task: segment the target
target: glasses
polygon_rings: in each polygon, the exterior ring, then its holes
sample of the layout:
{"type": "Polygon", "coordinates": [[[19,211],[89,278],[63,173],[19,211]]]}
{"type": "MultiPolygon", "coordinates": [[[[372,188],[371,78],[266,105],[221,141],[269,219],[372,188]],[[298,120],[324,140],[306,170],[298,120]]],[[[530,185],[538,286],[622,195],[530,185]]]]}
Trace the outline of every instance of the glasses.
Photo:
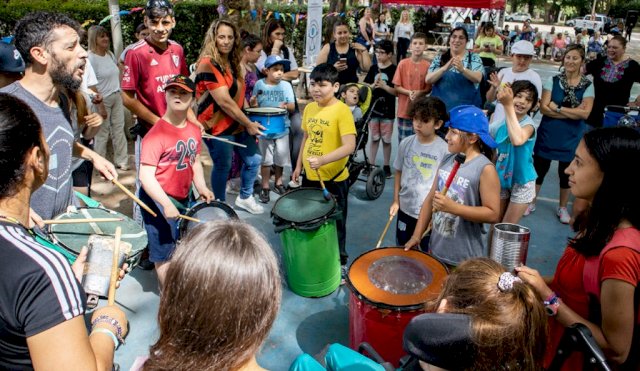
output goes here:
{"type": "Polygon", "coordinates": [[[375,50],[375,54],[387,54],[385,51],[381,50],[375,50]]]}

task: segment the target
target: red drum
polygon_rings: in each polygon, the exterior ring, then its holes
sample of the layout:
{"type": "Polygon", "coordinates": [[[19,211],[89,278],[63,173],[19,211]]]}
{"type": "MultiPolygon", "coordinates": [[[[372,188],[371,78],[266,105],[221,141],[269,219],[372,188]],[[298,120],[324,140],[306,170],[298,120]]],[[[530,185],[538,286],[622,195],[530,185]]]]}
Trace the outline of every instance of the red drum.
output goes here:
{"type": "Polygon", "coordinates": [[[356,350],[361,342],[368,342],[387,361],[398,367],[398,362],[405,353],[402,347],[402,338],[405,327],[412,318],[425,312],[424,305],[427,301],[437,298],[448,272],[445,265],[428,254],[416,250],[404,251],[402,247],[386,247],[367,252],[358,257],[351,265],[347,279],[347,284],[351,291],[349,302],[349,325],[350,347],[356,350]]]}

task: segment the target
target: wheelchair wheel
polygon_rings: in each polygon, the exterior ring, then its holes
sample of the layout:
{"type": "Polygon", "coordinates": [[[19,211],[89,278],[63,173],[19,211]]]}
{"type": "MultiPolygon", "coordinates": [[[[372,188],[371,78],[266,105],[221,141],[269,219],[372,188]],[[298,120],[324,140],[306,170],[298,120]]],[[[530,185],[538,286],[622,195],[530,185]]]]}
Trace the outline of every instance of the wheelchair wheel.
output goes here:
{"type": "Polygon", "coordinates": [[[377,199],[382,193],[384,189],[386,181],[384,170],[381,168],[377,167],[372,169],[367,179],[366,190],[367,197],[371,200],[377,199]]]}

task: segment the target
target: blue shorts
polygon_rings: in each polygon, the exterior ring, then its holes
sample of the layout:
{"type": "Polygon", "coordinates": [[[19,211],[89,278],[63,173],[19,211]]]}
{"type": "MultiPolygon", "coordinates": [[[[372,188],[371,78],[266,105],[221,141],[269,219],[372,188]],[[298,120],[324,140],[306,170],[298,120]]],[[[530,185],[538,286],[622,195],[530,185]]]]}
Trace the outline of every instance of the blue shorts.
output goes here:
{"type": "MultiPolygon", "coordinates": [[[[159,263],[169,261],[175,249],[177,241],[179,237],[178,224],[178,219],[165,219],[161,206],[154,201],[141,187],[139,193],[139,198],[155,212],[158,216],[154,217],[145,210],[141,208],[145,228],[148,237],[149,255],[150,262],[159,263]]],[[[182,214],[185,211],[178,209],[182,214]]]]}

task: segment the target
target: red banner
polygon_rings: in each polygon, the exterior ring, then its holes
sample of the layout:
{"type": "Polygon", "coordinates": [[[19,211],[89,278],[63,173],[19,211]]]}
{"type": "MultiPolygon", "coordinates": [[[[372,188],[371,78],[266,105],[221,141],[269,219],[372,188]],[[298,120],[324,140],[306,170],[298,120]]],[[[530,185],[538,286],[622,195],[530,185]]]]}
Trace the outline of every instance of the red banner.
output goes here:
{"type": "Polygon", "coordinates": [[[485,9],[504,9],[505,5],[505,0],[382,0],[382,3],[387,4],[394,4],[414,6],[448,7],[455,8],[485,9]]]}

